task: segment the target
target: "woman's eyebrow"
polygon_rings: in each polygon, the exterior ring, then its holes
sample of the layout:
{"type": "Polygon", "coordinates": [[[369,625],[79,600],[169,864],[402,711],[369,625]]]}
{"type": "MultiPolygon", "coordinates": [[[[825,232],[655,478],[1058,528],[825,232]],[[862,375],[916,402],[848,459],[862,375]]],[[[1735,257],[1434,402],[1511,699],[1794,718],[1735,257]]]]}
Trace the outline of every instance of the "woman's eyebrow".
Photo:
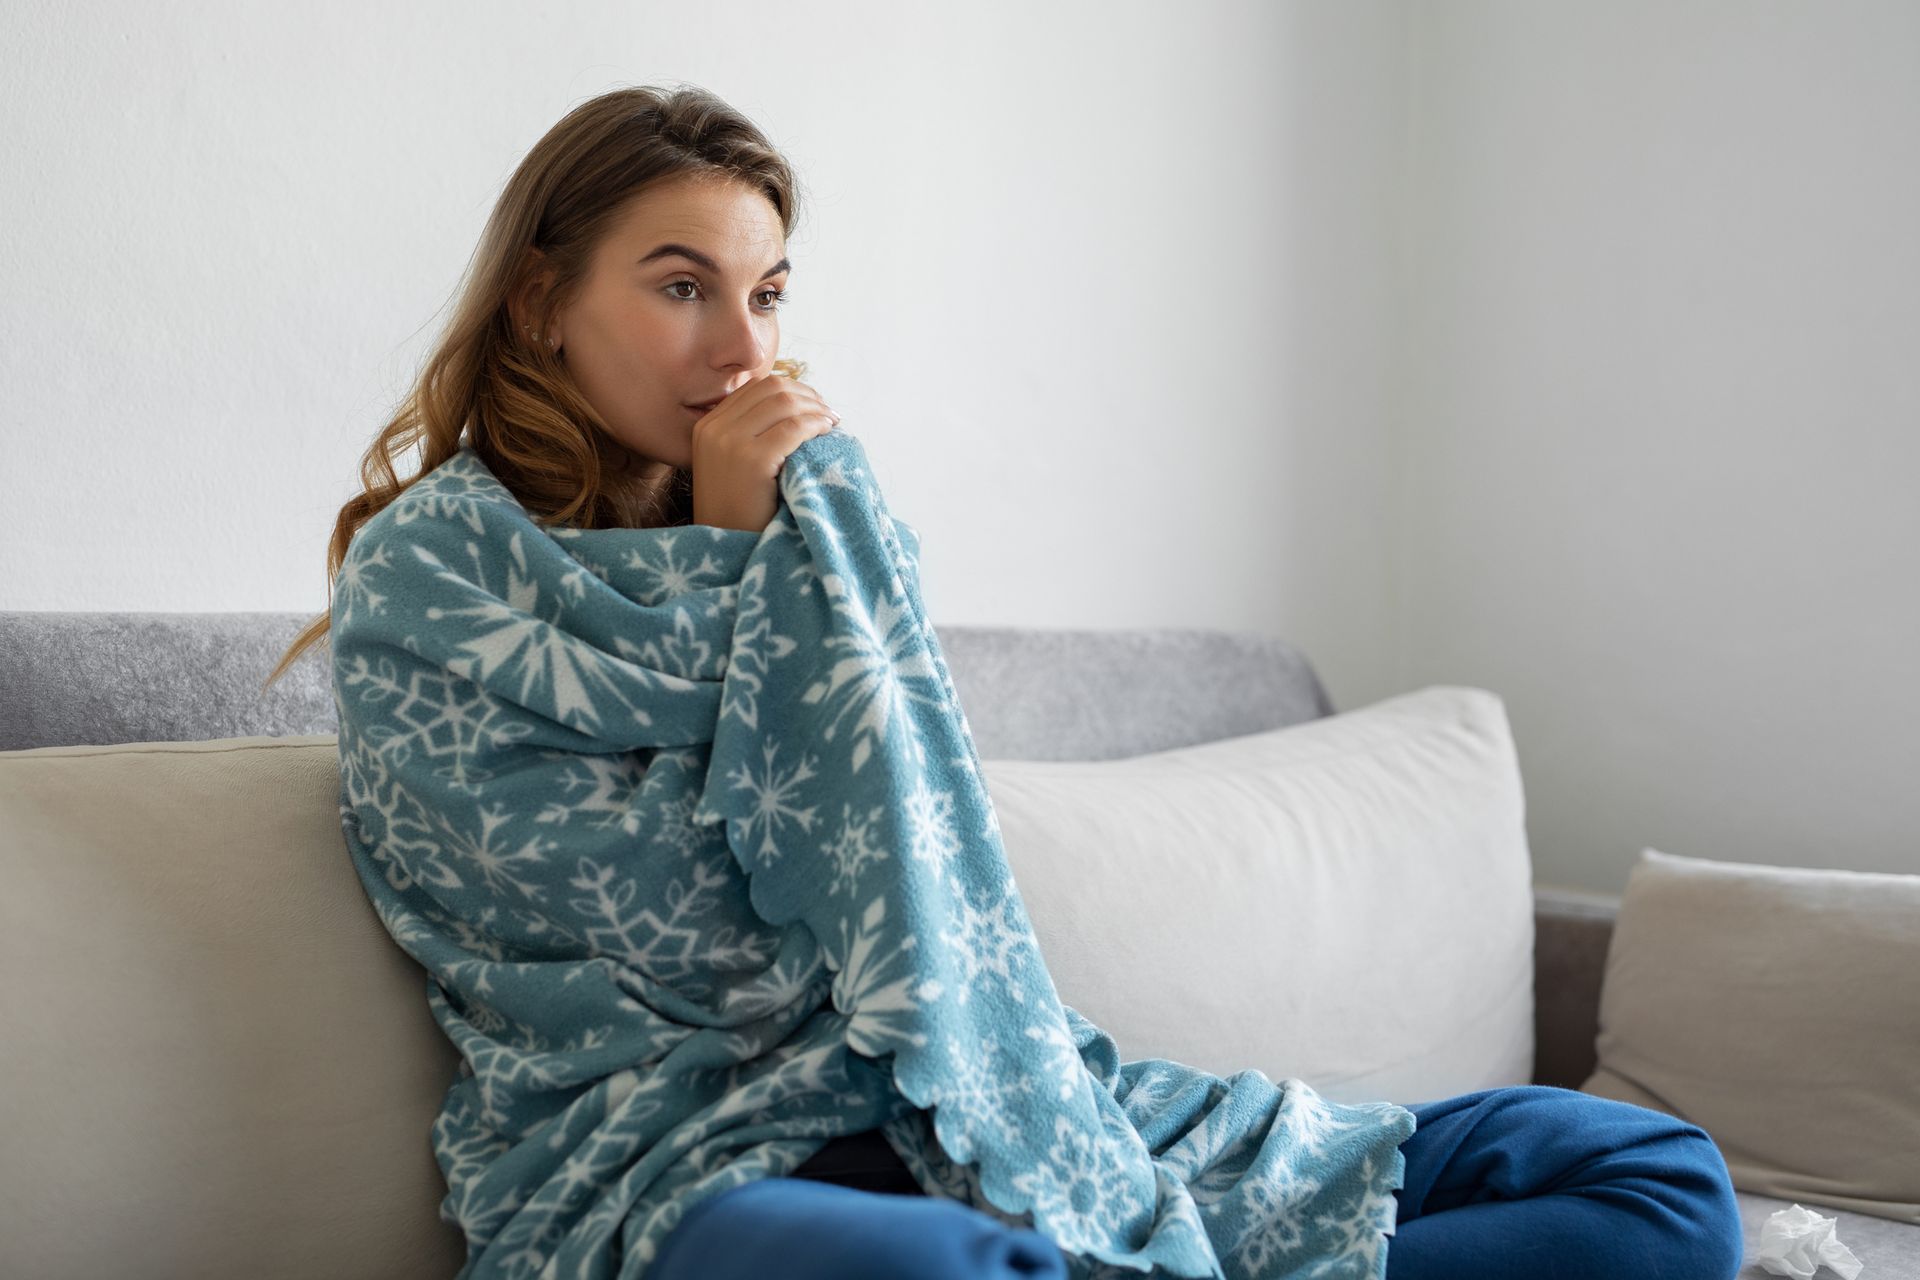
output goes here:
{"type": "MultiPolygon", "coordinates": [[[[714,275],[722,274],[718,265],[710,256],[691,248],[677,243],[667,243],[658,247],[639,259],[636,265],[641,265],[662,257],[676,255],[687,258],[714,275]]],[[[790,268],[790,260],[784,257],[762,275],[763,280],[790,268]]]]}

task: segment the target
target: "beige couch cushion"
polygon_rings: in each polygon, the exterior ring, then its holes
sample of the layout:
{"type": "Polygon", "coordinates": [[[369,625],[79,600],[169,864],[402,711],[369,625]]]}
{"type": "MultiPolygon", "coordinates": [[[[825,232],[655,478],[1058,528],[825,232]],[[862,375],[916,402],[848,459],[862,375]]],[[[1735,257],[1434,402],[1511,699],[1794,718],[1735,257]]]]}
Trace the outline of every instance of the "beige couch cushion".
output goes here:
{"type": "MultiPolygon", "coordinates": [[[[436,1217],[444,1189],[428,1134],[458,1059],[427,1011],[424,973],[393,943],[365,897],[340,836],[335,736],[50,748],[0,754],[0,1064],[0,1234],[11,1275],[450,1277],[465,1257],[459,1232],[436,1217]]],[[[1487,1083],[1525,1082],[1531,1065],[1531,911],[1518,775],[1501,702],[1482,690],[1432,689],[1286,730],[1098,765],[983,761],[1013,868],[1062,997],[1113,1033],[1124,1057],[1169,1056],[1227,1074],[1248,1067],[1303,1078],[1334,1099],[1419,1101],[1487,1083]]]]}
{"type": "Polygon", "coordinates": [[[1275,1080],[1296,1076],[1335,1101],[1417,1102],[1531,1080],[1533,1060],[1533,906],[1521,778],[1503,702],[1485,689],[1436,686],[1287,728],[1125,759],[1094,762],[982,761],[1007,855],[1061,998],[1112,1035],[1123,1060],[1161,1056],[1225,1075],[1255,1067],[1275,1080]]]}
{"type": "Polygon", "coordinates": [[[1920,1224],[1920,875],[1801,869],[1681,857],[1647,849],[1630,874],[1610,945],[1601,996],[1598,1065],[1582,1091],[1670,1112],[1702,1127],[1716,1140],[1739,1190],[1920,1224]]]}
{"type": "Polygon", "coordinates": [[[0,752],[0,1070],[0,1235],[10,1276],[450,1277],[464,1258],[464,1240],[435,1214],[444,1191],[427,1132],[458,1059],[426,1009],[424,974],[386,935],[348,860],[339,826],[337,742],[329,735],[0,752]]]}

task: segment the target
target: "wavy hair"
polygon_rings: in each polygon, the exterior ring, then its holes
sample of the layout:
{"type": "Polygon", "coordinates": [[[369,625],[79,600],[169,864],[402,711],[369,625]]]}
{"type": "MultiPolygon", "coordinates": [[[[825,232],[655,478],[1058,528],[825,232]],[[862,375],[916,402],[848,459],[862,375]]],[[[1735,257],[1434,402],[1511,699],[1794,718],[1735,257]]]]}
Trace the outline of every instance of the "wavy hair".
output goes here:
{"type": "MultiPolygon", "coordinates": [[[[329,630],[335,581],[355,532],[405,491],[467,444],[542,525],[568,523],[585,528],[666,526],[692,523],[692,471],[678,467],[648,495],[632,496],[615,481],[629,461],[552,348],[517,337],[513,303],[540,270],[553,269],[553,282],[523,322],[536,334],[584,287],[596,249],[632,196],[661,181],[691,176],[737,181],[768,196],[790,238],[798,219],[798,178],[788,163],[748,118],[706,89],[633,87],[602,94],[573,109],[547,132],[518,165],[496,203],[457,291],[454,310],[410,392],[360,461],[363,491],[346,502],[337,515],[328,551],[328,610],[302,631],[263,685],[268,687],[329,630]],[[393,462],[417,444],[420,470],[402,480],[393,462]]],[[[782,358],[773,367],[790,377],[804,377],[805,364],[782,358]]]]}

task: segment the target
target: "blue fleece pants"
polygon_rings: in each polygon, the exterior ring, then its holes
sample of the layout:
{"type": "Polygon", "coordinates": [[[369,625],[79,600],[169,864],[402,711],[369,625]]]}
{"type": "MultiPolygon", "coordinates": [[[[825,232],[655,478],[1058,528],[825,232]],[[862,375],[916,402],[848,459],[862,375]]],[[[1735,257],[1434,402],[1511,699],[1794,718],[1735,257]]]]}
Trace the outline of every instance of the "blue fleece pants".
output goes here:
{"type": "MultiPolygon", "coordinates": [[[[1387,1280],[1733,1280],[1742,1263],[1741,1224],[1725,1161],[1704,1130],[1657,1111],[1556,1087],[1530,1085],[1490,1089],[1412,1106],[1419,1127],[1400,1147],[1407,1165],[1387,1254],[1387,1280]]],[[[745,1184],[696,1205],[667,1238],[647,1280],[745,1280],[776,1275],[795,1280],[998,1280],[1068,1276],[1064,1255],[1042,1234],[1006,1227],[987,1214],[949,1199],[881,1192],[873,1170],[848,1173],[844,1184],[813,1177],[772,1178],[745,1184]]]]}

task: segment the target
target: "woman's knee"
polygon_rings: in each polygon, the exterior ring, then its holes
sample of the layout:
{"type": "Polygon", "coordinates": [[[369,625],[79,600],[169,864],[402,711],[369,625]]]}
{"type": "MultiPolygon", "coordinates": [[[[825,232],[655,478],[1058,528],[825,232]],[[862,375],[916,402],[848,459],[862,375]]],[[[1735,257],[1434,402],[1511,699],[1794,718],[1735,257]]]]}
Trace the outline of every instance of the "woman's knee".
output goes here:
{"type": "Polygon", "coordinates": [[[1621,1136],[1621,1145],[1604,1159],[1609,1184],[1656,1202],[1665,1217],[1673,1250],[1684,1265],[1674,1273],[1710,1280],[1733,1280],[1744,1262],[1743,1230],[1737,1197],[1724,1156],[1710,1135],[1702,1127],[1668,1113],[1612,1099],[1579,1094],[1612,1135],[1621,1136]]]}
{"type": "Polygon", "coordinates": [[[1614,1203],[1645,1223],[1672,1261],[1672,1274],[1711,1280],[1732,1280],[1743,1263],[1743,1233],[1737,1199],[1723,1155],[1704,1128],[1663,1111],[1554,1086],[1526,1085],[1486,1091],[1433,1104],[1437,1116],[1465,1110],[1461,1121],[1487,1126],[1488,1139],[1507,1151],[1500,1166],[1508,1172],[1531,1165],[1521,1176],[1532,1185],[1505,1189],[1516,1194],[1572,1194],[1614,1203]]]}
{"type": "Polygon", "coordinates": [[[1702,1276],[1703,1280],[1733,1280],[1743,1265],[1744,1235],[1737,1196],[1723,1155],[1709,1134],[1692,1123],[1675,1120],[1677,1126],[1664,1137],[1669,1155],[1681,1172],[1677,1175],[1687,1196],[1685,1227],[1681,1233],[1692,1251],[1692,1267],[1686,1274],[1702,1276]]]}

